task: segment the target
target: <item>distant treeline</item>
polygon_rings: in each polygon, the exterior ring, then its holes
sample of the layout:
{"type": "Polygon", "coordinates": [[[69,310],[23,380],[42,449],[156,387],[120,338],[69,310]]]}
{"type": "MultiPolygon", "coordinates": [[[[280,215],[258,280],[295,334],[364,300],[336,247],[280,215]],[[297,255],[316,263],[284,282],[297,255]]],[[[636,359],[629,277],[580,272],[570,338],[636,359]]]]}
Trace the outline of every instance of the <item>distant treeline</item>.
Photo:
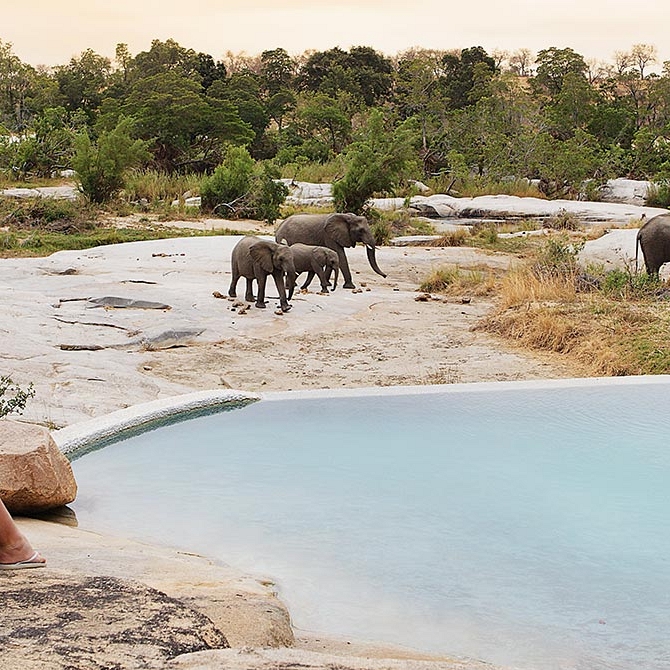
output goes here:
{"type": "Polygon", "coordinates": [[[479,45],[458,51],[414,49],[389,58],[367,46],[305,53],[293,58],[281,47],[253,57],[229,54],[223,61],[181,46],[177,42],[154,40],[150,49],[131,56],[126,44],[118,44],[113,61],[89,49],[66,64],[40,70],[20,61],[9,44],[0,40],[0,170],[16,179],[45,175],[72,166],[77,138],[85,134],[93,147],[103,135],[122,127],[130,139],[144,142],[136,157],[146,166],[170,174],[210,174],[222,163],[230,146],[243,147],[255,162],[265,162],[287,175],[306,165],[340,165],[343,178],[352,160],[375,161],[375,170],[394,176],[378,183],[382,190],[403,180],[443,177],[447,186],[459,179],[475,178],[497,181],[512,178],[536,179],[547,196],[574,196],[585,182],[596,184],[616,175],[665,183],[670,176],[670,62],[665,63],[660,74],[650,71],[657,62],[655,47],[641,44],[615,54],[612,65],[590,63],[570,48],[547,48],[534,54],[527,50],[489,54],[479,45]]]}

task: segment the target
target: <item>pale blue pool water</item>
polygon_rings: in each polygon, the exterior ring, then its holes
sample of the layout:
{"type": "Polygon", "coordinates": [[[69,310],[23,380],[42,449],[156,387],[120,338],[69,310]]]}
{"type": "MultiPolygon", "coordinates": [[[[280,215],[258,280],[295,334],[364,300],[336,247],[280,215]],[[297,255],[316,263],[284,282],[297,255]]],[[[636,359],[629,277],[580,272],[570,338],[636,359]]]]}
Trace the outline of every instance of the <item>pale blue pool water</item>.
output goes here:
{"type": "Polygon", "coordinates": [[[464,655],[525,669],[652,670],[670,667],[670,384],[636,384],[535,388],[374,396],[265,400],[237,410],[176,423],[114,444],[72,462],[80,493],[74,506],[81,526],[197,551],[249,571],[274,578],[298,628],[401,644],[429,651],[464,655]]]}

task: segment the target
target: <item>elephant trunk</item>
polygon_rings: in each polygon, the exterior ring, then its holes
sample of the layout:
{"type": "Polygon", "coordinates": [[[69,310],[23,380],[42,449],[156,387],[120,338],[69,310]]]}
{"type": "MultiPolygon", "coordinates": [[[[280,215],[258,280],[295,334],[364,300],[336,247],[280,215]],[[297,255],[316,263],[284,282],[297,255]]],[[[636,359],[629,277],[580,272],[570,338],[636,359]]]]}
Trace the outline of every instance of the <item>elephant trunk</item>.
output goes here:
{"type": "Polygon", "coordinates": [[[289,272],[288,271],[286,280],[287,294],[287,301],[292,299],[296,283],[297,275],[298,274],[289,272]]]}
{"type": "Polygon", "coordinates": [[[377,264],[376,260],[375,251],[375,246],[366,246],[367,257],[370,265],[373,270],[378,274],[385,278],[387,275],[383,273],[377,264]]]}
{"type": "Polygon", "coordinates": [[[335,266],[334,272],[332,290],[334,291],[337,287],[339,268],[335,266]]]}

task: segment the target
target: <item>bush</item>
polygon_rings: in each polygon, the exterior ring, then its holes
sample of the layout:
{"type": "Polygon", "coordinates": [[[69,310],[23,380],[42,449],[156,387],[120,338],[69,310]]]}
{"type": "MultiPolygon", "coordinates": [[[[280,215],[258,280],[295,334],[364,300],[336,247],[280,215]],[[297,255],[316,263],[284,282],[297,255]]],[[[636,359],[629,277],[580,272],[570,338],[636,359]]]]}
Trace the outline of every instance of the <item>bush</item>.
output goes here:
{"type": "Polygon", "coordinates": [[[550,238],[544,243],[539,252],[537,261],[533,266],[533,272],[539,279],[555,277],[564,277],[575,276],[577,269],[577,258],[585,243],[571,244],[565,236],[560,238],[550,238]]]}
{"type": "Polygon", "coordinates": [[[662,181],[653,183],[649,185],[647,192],[645,201],[647,206],[666,208],[670,208],[670,180],[664,180],[662,181]]]}
{"type": "Polygon", "coordinates": [[[414,148],[417,138],[417,129],[411,120],[392,131],[386,128],[381,112],[373,109],[366,127],[362,131],[359,139],[350,145],[346,152],[345,159],[347,169],[344,177],[333,184],[333,194],[336,211],[359,213],[365,213],[368,200],[377,193],[387,192],[394,188],[411,169],[416,169],[414,148]]]}
{"type": "Polygon", "coordinates": [[[98,139],[97,143],[93,143],[87,133],[80,134],[75,141],[75,155],[73,163],[80,189],[91,202],[100,204],[109,201],[124,185],[124,175],[127,170],[149,160],[148,141],[133,140],[130,134],[133,121],[123,117],[112,131],[103,131],[98,139]]]}
{"type": "Polygon", "coordinates": [[[8,415],[13,412],[20,414],[22,413],[28,400],[36,394],[32,383],[24,390],[14,383],[9,376],[2,376],[0,379],[0,418],[8,415]],[[6,399],[2,397],[8,392],[13,395],[6,399]]]}
{"type": "Polygon", "coordinates": [[[256,164],[244,147],[230,147],[222,164],[217,167],[212,176],[204,179],[200,188],[203,209],[223,217],[238,218],[250,218],[264,220],[271,224],[278,218],[281,205],[288,194],[288,188],[282,183],[275,180],[280,176],[278,172],[270,163],[256,164]]]}
{"type": "Polygon", "coordinates": [[[69,200],[38,197],[32,197],[15,201],[8,199],[0,200],[0,216],[6,224],[17,229],[40,229],[49,231],[74,232],[90,229],[93,225],[94,213],[81,203],[69,200]]]}
{"type": "Polygon", "coordinates": [[[567,230],[574,231],[578,229],[579,225],[579,218],[576,214],[569,212],[562,208],[557,214],[548,218],[545,223],[545,227],[548,228],[558,230],[567,230]]]}

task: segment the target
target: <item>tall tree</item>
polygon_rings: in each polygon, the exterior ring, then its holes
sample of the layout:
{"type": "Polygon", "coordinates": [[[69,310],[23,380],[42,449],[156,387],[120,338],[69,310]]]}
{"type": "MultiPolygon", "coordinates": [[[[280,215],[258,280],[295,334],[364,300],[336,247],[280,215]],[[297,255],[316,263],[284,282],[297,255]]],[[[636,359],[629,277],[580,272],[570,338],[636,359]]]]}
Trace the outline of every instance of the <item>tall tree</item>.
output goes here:
{"type": "Polygon", "coordinates": [[[559,49],[555,47],[539,51],[536,58],[536,74],[532,81],[534,89],[537,93],[543,92],[553,97],[559,94],[562,88],[565,77],[570,74],[586,79],[588,68],[583,57],[570,48],[559,49]]]}
{"type": "Polygon", "coordinates": [[[90,121],[93,121],[107,87],[112,69],[112,65],[110,59],[99,55],[90,49],[86,49],[79,57],[72,58],[68,65],[56,68],[55,76],[63,102],[63,106],[70,112],[81,110],[86,113],[90,121]]]}
{"type": "Polygon", "coordinates": [[[442,59],[443,73],[441,79],[441,83],[452,109],[461,109],[475,103],[481,97],[485,90],[486,83],[492,79],[496,71],[495,62],[481,46],[461,50],[460,54],[446,53],[442,59]]]}

